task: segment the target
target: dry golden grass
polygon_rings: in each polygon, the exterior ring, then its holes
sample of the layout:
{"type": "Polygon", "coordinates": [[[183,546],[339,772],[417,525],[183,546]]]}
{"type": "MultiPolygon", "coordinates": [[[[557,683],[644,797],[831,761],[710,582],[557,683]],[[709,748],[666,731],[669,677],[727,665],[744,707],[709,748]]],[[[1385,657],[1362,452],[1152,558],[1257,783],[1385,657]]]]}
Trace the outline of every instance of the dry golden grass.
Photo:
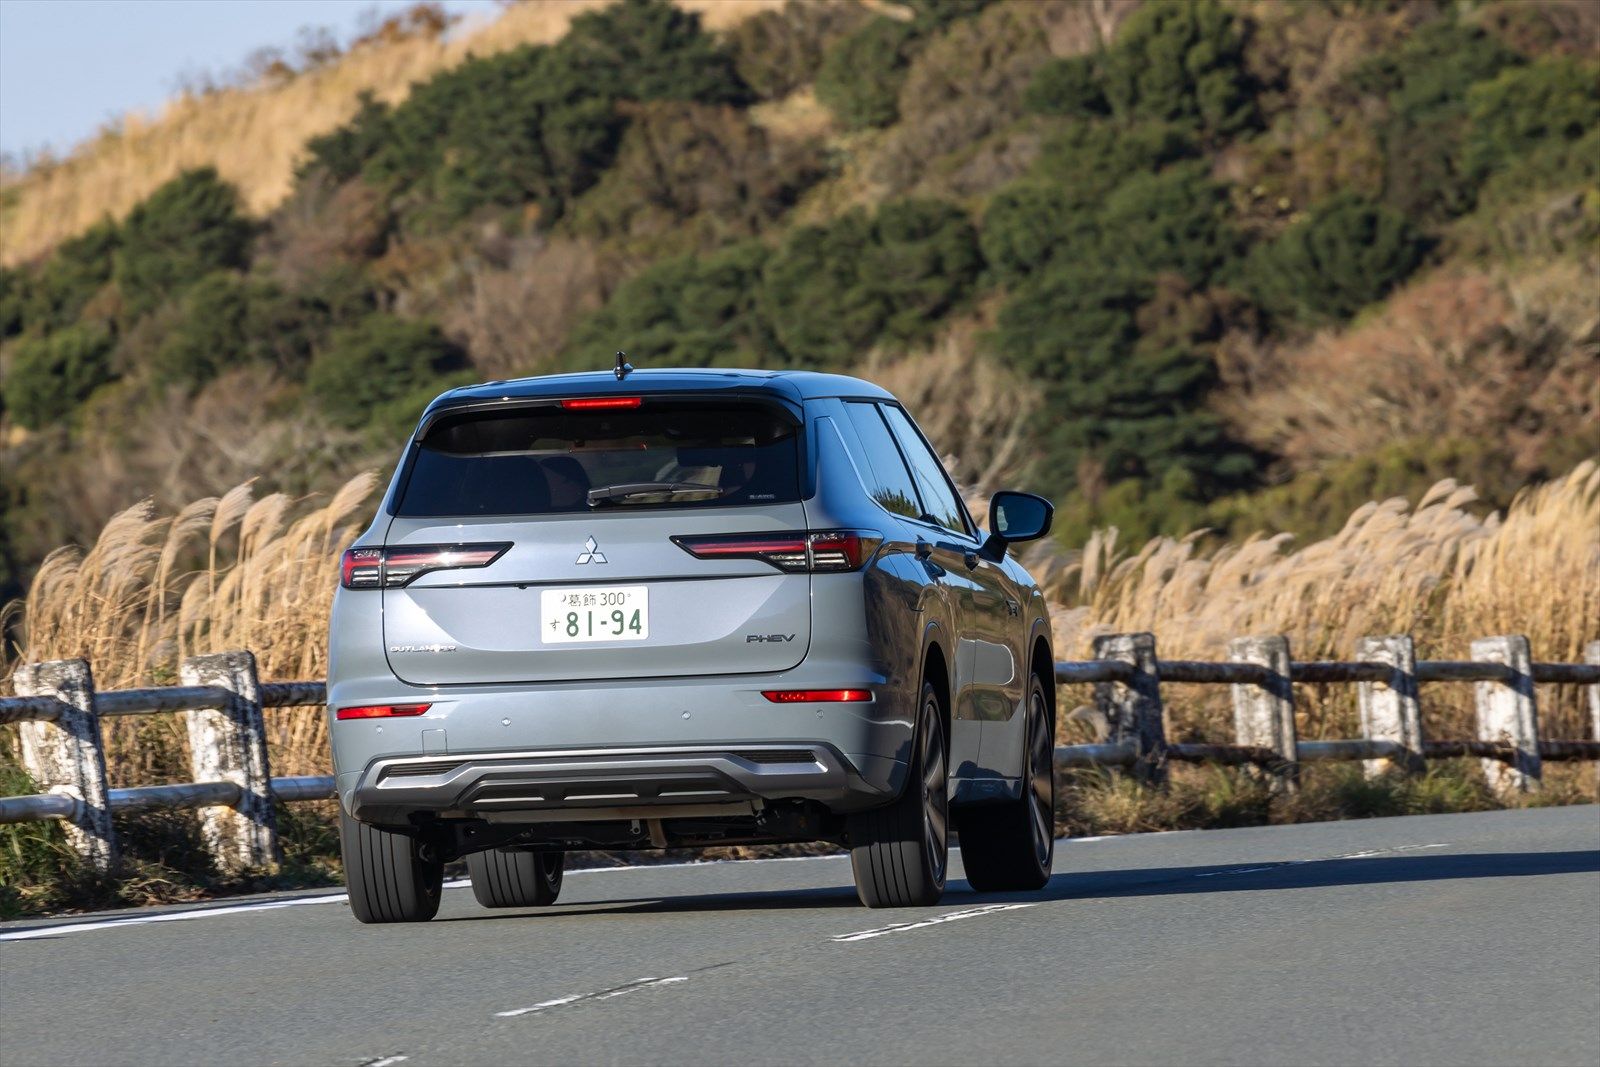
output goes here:
{"type": "MultiPolygon", "coordinates": [[[[1578,662],[1586,642],[1600,636],[1600,464],[1589,460],[1563,478],[1523,491],[1503,516],[1471,513],[1472,489],[1441,481],[1414,507],[1399,499],[1363,505],[1336,536],[1293,550],[1286,535],[1260,536],[1203,550],[1201,536],[1156,538],[1134,553],[1119,548],[1115,531],[1096,532],[1080,552],[1045,541],[1023,555],[1052,597],[1057,655],[1066,659],[1087,657],[1091,639],[1099,633],[1152,631],[1163,657],[1211,659],[1225,658],[1228,639],[1245,634],[1286,633],[1296,658],[1348,659],[1361,635],[1413,633],[1423,657],[1464,658],[1471,638],[1500,633],[1526,633],[1539,660],[1578,662]]],[[[182,656],[246,647],[256,653],[263,680],[316,679],[325,676],[326,626],[340,548],[355,534],[349,520],[372,494],[376,479],[368,473],[352,480],[328,502],[308,507],[277,493],[254,500],[248,484],[161,518],[145,503],[114,516],[90,550],[60,549],[43,564],[22,607],[25,639],[19,660],[87,657],[101,689],[173,681],[182,656]]],[[[112,776],[120,784],[185,779],[187,762],[176,716],[120,718],[111,725],[112,776]]],[[[276,773],[316,773],[327,769],[323,716],[306,708],[271,712],[276,773]]],[[[1220,687],[1174,687],[1168,698],[1172,736],[1232,739],[1227,691],[1220,687]]],[[[1352,736],[1356,727],[1352,686],[1302,687],[1300,710],[1302,737],[1352,736]]],[[[1471,686],[1438,685],[1424,691],[1425,728],[1435,737],[1469,736],[1471,686]]],[[[1545,736],[1585,738],[1585,712],[1574,687],[1543,687],[1540,711],[1545,736]]],[[[981,379],[969,357],[953,343],[934,355],[947,383],[981,379]]],[[[1021,407],[1021,399],[1007,392],[987,407],[1021,407]]],[[[959,439],[954,423],[935,439],[959,439]]]]}
{"type": "MultiPolygon", "coordinates": [[[[98,690],[175,682],[177,664],[184,656],[243,648],[254,651],[262,680],[320,679],[325,676],[327,621],[338,573],[339,551],[358,531],[350,522],[375,489],[376,477],[368,472],[350,480],[324,504],[307,506],[278,493],[255,499],[248,482],[221,496],[196,501],[170,517],[157,516],[147,501],[116,515],[87,552],[70,546],[53,552],[41,566],[21,608],[24,638],[18,662],[82,657],[90,661],[98,690]]],[[[109,771],[116,785],[187,779],[182,723],[174,716],[140,716],[108,721],[109,771]]],[[[269,713],[274,771],[280,774],[317,773],[327,767],[325,723],[314,709],[286,709],[269,713]]]]}
{"type": "MultiPolygon", "coordinates": [[[[358,94],[367,90],[391,104],[403,98],[411,86],[474,55],[488,55],[527,43],[545,43],[559,39],[574,16],[605,5],[609,0],[520,0],[489,21],[469,23],[450,34],[393,36],[355,48],[334,62],[279,80],[176,97],[155,117],[127,114],[118,126],[79,146],[62,161],[35,166],[0,188],[0,264],[9,265],[34,258],[108,214],[118,219],[159,185],[187,169],[209,165],[240,190],[249,212],[263,214],[285,199],[304,142],[347,121],[356,109],[358,94]]],[[[681,6],[701,14],[707,29],[723,29],[756,12],[779,5],[782,0],[676,0],[681,6]]]]}

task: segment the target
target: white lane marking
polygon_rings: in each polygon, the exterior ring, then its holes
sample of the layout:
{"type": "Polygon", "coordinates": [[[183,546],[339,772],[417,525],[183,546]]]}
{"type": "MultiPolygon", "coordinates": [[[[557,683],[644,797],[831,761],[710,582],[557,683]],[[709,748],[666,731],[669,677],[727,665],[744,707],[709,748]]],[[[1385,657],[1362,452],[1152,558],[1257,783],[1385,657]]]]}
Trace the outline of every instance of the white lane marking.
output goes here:
{"type": "Polygon", "coordinates": [[[361,1067],[389,1067],[406,1061],[408,1057],[404,1055],[393,1055],[376,1059],[363,1063],[361,1067]]]}
{"type": "Polygon", "coordinates": [[[509,1018],[538,1013],[554,1008],[582,1002],[607,1000],[643,989],[685,982],[689,980],[688,976],[677,976],[666,978],[643,978],[610,989],[592,993],[576,994],[544,1001],[528,1007],[494,1013],[499,1018],[509,1018]]]}
{"type": "Polygon", "coordinates": [[[1007,911],[1033,907],[1035,903],[1009,903],[988,905],[940,915],[920,921],[891,924],[883,927],[834,936],[831,940],[837,943],[855,942],[938,925],[954,921],[1007,911]]]}
{"type": "Polygon", "coordinates": [[[1316,863],[1369,858],[1397,853],[1449,847],[1447,843],[1405,845],[1386,848],[1367,850],[1327,857],[1319,857],[1290,861],[1285,861],[1259,866],[1198,873],[1192,877],[1199,878],[1255,873],[1311,863],[1316,863]]]}

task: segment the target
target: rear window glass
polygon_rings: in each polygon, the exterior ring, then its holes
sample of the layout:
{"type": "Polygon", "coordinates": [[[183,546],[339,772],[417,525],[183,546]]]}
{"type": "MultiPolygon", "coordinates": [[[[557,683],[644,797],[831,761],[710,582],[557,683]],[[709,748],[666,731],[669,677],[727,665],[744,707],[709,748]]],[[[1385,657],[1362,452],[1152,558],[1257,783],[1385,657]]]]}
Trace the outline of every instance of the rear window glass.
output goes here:
{"type": "Polygon", "coordinates": [[[440,419],[416,450],[394,513],[401,516],[530,515],[641,507],[714,507],[791,502],[799,499],[798,427],[780,410],[757,404],[654,401],[647,398],[639,409],[580,411],[546,408],[460,414],[440,419]]]}

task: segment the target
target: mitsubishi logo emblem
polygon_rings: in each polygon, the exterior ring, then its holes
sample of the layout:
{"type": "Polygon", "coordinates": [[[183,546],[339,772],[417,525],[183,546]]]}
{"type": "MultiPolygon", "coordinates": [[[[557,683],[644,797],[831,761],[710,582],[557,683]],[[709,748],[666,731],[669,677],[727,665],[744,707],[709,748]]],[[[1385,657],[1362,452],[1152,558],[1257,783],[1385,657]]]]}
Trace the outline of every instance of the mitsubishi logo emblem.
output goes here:
{"type": "Polygon", "coordinates": [[[594,537],[590,535],[584,543],[584,551],[579,554],[576,560],[576,564],[583,565],[592,563],[597,564],[606,564],[607,560],[604,554],[599,551],[599,547],[594,537]]]}

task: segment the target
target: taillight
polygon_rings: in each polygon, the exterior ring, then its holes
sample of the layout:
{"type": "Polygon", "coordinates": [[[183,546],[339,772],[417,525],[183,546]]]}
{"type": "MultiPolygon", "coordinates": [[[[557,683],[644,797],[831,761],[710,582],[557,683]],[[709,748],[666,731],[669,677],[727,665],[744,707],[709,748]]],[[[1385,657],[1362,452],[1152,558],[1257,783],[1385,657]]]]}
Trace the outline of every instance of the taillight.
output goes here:
{"type": "Polygon", "coordinates": [[[373,547],[351,548],[343,554],[341,569],[341,584],[347,589],[392,588],[404,586],[422,574],[439,570],[486,567],[512,547],[510,543],[473,544],[373,547]]]}
{"type": "Polygon", "coordinates": [[[419,704],[386,704],[366,706],[340,707],[335,711],[335,719],[342,720],[393,717],[408,717],[422,715],[432,707],[428,702],[419,704]]]}
{"type": "Polygon", "coordinates": [[[764,691],[762,695],[769,701],[780,704],[818,702],[870,702],[873,698],[871,690],[846,688],[842,689],[790,690],[764,691]]]}
{"type": "Polygon", "coordinates": [[[721,559],[744,558],[759,559],[785,572],[841,572],[859,569],[869,559],[881,543],[881,535],[872,531],[842,530],[767,534],[675,536],[671,539],[681,548],[700,559],[721,559]]]}
{"type": "Polygon", "coordinates": [[[560,406],[567,410],[601,410],[634,409],[641,407],[642,397],[597,397],[564,399],[560,401],[560,406]]]}

